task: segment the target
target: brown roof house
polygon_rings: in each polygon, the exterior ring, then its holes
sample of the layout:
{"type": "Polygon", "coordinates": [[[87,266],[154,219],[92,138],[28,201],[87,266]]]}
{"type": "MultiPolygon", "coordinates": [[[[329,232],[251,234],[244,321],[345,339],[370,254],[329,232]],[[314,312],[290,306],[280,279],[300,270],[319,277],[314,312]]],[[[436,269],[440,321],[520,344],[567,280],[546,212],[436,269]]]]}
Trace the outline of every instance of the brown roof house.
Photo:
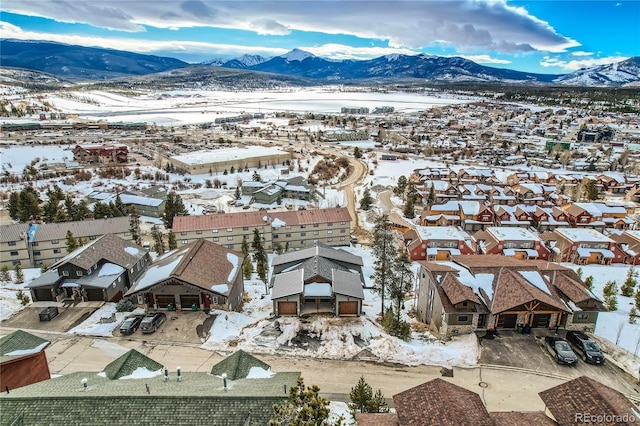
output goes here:
{"type": "Polygon", "coordinates": [[[582,376],[538,393],[546,406],[546,413],[556,421],[559,426],[572,425],[591,425],[596,424],[605,426],[636,425],[640,416],[640,409],[634,406],[632,402],[621,393],[595,380],[585,376],[582,376]]]}
{"type": "Polygon", "coordinates": [[[493,426],[493,422],[479,395],[473,392],[439,378],[432,380],[393,396],[396,412],[400,425],[405,426],[493,426]]]}
{"type": "Polygon", "coordinates": [[[26,286],[30,289],[33,301],[57,301],[61,302],[70,301],[97,301],[114,302],[120,300],[133,283],[143,272],[152,260],[146,250],[132,242],[111,234],[107,234],[75,250],[51,266],[49,270],[26,286]]]}
{"type": "Polygon", "coordinates": [[[315,247],[283,254],[275,257],[272,261],[273,268],[271,282],[272,291],[273,311],[275,315],[299,315],[313,313],[330,312],[337,316],[359,316],[362,312],[364,277],[362,271],[363,262],[361,257],[352,254],[340,249],[335,249],[318,243],[315,247]]]}
{"type": "Polygon", "coordinates": [[[174,309],[178,310],[195,309],[209,310],[213,305],[233,311],[239,307],[244,289],[242,270],[244,255],[201,238],[162,255],[149,267],[144,272],[127,293],[125,296],[137,298],[137,303],[152,309],[174,309]]]}
{"type": "Polygon", "coordinates": [[[3,391],[10,391],[16,388],[49,379],[50,373],[45,352],[45,348],[51,343],[46,340],[21,330],[18,330],[10,334],[0,338],[0,386],[3,391]]]}

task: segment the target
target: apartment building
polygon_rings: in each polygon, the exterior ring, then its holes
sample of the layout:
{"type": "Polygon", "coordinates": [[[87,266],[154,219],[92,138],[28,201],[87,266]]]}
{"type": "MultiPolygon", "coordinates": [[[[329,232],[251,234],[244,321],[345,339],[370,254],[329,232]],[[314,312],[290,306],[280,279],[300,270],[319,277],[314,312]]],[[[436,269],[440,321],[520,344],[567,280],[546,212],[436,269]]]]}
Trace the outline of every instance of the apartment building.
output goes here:
{"type": "Polygon", "coordinates": [[[22,267],[29,267],[31,264],[29,254],[29,248],[27,236],[28,225],[23,223],[19,224],[0,225],[0,266],[6,266],[11,269],[18,265],[22,267]]]}
{"type": "Polygon", "coordinates": [[[317,241],[330,246],[340,246],[349,245],[349,239],[352,219],[347,208],[329,208],[297,211],[272,212],[265,210],[250,212],[229,213],[197,216],[178,216],[174,218],[173,229],[179,244],[187,244],[192,241],[203,238],[234,250],[241,250],[242,240],[247,239],[250,244],[253,240],[254,229],[258,229],[263,241],[263,245],[268,252],[279,246],[284,249],[299,249],[313,246],[317,241]]]}

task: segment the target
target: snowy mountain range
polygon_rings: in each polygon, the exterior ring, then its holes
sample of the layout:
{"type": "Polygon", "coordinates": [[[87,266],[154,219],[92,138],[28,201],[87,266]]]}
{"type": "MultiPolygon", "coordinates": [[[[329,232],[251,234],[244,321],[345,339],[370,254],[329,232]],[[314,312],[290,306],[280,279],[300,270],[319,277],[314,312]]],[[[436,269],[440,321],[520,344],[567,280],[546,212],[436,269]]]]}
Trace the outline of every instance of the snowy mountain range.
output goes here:
{"type": "Polygon", "coordinates": [[[196,65],[189,64],[173,58],[138,54],[119,50],[84,47],[51,42],[0,39],[0,62],[2,66],[42,71],[64,79],[75,80],[109,79],[126,76],[145,75],[195,66],[208,66],[275,74],[312,80],[319,84],[333,82],[353,83],[368,82],[422,81],[437,82],[466,82],[512,84],[544,84],[582,86],[640,86],[640,57],[634,57],[618,63],[590,68],[563,75],[531,73],[482,65],[460,57],[443,57],[424,54],[412,55],[393,54],[367,60],[332,60],[319,57],[300,49],[295,49],[283,55],[267,58],[257,55],[245,55],[232,59],[215,58],[196,65]]]}

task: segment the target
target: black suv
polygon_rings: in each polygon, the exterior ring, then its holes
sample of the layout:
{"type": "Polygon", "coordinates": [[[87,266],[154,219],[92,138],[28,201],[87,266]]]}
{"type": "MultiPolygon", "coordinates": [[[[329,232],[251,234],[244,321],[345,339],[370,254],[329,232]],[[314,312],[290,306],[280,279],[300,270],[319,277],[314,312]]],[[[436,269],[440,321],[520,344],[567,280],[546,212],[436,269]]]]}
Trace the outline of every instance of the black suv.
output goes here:
{"type": "Polygon", "coordinates": [[[600,347],[587,335],[580,331],[570,331],[572,330],[566,332],[566,340],[570,342],[582,356],[582,359],[586,362],[596,364],[603,364],[605,359],[600,347]]]}
{"type": "Polygon", "coordinates": [[[144,334],[154,333],[158,328],[162,324],[166,321],[166,314],[162,312],[157,312],[153,313],[148,313],[143,319],[140,325],[140,331],[144,334]]]}
{"type": "Polygon", "coordinates": [[[555,359],[558,364],[563,364],[574,365],[577,363],[578,359],[576,355],[572,350],[570,346],[567,341],[559,337],[555,336],[545,336],[545,343],[549,351],[554,355],[555,359]]]}
{"type": "Polygon", "coordinates": [[[143,315],[136,315],[128,318],[124,320],[119,329],[121,334],[126,335],[133,334],[139,327],[143,318],[143,315]]]}

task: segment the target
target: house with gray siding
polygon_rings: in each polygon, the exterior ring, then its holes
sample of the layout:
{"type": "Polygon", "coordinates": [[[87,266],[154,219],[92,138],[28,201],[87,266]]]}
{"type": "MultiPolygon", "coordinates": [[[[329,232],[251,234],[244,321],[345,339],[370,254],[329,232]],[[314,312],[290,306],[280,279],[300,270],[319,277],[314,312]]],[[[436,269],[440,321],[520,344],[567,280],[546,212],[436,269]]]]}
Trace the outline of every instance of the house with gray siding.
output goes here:
{"type": "Polygon", "coordinates": [[[276,256],[272,261],[273,270],[270,285],[272,289],[273,312],[276,316],[289,315],[297,316],[316,313],[331,313],[337,316],[359,316],[362,312],[364,277],[362,271],[363,262],[361,257],[354,255],[343,250],[337,249],[321,244],[313,247],[276,256]]]}

